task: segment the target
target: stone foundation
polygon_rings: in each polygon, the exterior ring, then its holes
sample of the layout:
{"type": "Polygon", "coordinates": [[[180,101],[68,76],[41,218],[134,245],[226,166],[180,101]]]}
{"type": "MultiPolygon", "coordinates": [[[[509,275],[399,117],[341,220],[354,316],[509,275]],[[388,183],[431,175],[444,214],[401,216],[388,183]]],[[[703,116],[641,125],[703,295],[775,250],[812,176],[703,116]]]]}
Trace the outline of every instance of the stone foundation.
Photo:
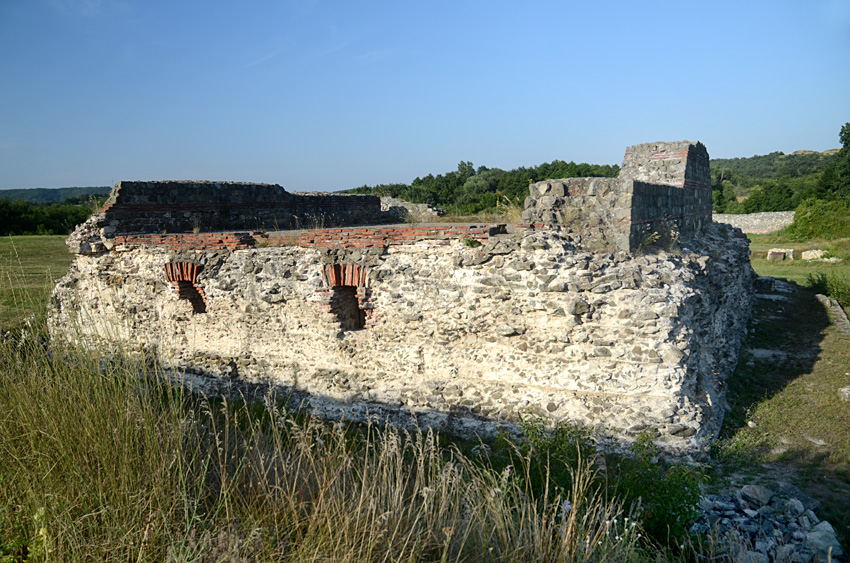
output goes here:
{"type": "Polygon", "coordinates": [[[154,355],[166,366],[192,373],[279,385],[309,394],[312,407],[319,414],[336,417],[415,415],[421,423],[464,435],[489,435],[528,416],[592,426],[622,444],[644,430],[656,431],[663,447],[671,451],[699,451],[718,432],[724,411],[724,379],[734,369],[753,294],[746,238],[725,225],[713,225],[685,249],[633,257],[623,252],[596,254],[577,249],[570,235],[559,228],[525,229],[489,237],[481,248],[466,247],[462,240],[430,239],[425,234],[411,244],[366,248],[287,246],[231,250],[177,250],[151,244],[98,255],[79,255],[54,291],[50,321],[54,334],[94,346],[108,346],[113,342],[154,355]],[[174,290],[175,280],[191,286],[196,292],[174,290]],[[203,295],[203,311],[192,299],[203,295]]]}

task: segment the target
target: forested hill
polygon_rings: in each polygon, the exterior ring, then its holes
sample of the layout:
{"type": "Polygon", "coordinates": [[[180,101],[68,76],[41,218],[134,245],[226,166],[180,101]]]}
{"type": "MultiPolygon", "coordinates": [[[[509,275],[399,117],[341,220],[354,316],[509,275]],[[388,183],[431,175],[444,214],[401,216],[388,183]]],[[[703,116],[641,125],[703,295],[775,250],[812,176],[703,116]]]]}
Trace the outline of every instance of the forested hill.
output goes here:
{"type": "Polygon", "coordinates": [[[28,203],[33,203],[70,202],[81,202],[86,200],[92,196],[97,198],[105,195],[109,193],[111,187],[107,186],[100,186],[96,187],[83,187],[49,188],[13,189],[0,189],[0,199],[24,201],[28,203]]]}
{"type": "Polygon", "coordinates": [[[842,149],[833,149],[822,153],[804,150],[788,154],[777,152],[745,158],[711,159],[712,186],[714,191],[714,211],[722,213],[745,213],[793,210],[806,199],[822,197],[824,189],[821,180],[824,170],[835,167],[842,149]]]}
{"type": "Polygon", "coordinates": [[[815,151],[803,150],[788,154],[780,152],[774,152],[766,155],[743,158],[719,159],[711,159],[711,170],[728,170],[756,178],[769,178],[776,179],[784,177],[794,178],[820,172],[826,168],[837,155],[840,149],[832,149],[822,153],[815,151]]]}
{"type": "Polygon", "coordinates": [[[470,161],[460,161],[457,170],[436,175],[430,174],[423,178],[417,177],[409,184],[400,183],[361,187],[344,191],[348,193],[366,194],[394,197],[416,203],[427,203],[443,209],[453,214],[466,215],[494,209],[500,204],[510,202],[522,204],[528,193],[529,183],[548,179],[578,177],[616,177],[619,173],[618,165],[599,165],[556,160],[531,167],[521,167],[508,171],[480,166],[476,169],[470,161]]]}

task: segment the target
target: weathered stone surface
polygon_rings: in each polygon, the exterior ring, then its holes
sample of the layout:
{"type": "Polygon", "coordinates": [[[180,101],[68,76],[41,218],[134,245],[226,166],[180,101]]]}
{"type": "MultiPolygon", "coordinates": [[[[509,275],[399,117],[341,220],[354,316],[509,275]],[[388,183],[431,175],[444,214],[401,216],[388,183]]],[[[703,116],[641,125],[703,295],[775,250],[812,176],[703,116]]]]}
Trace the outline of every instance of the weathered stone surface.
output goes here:
{"type": "Polygon", "coordinates": [[[823,521],[813,527],[810,533],[807,535],[804,543],[807,548],[813,551],[816,556],[824,559],[831,550],[831,556],[835,558],[843,556],[844,551],[838,541],[833,527],[829,522],[823,521]]]}
{"type": "Polygon", "coordinates": [[[314,411],[327,416],[363,417],[367,411],[412,413],[423,423],[454,432],[489,434],[535,412],[552,422],[568,421],[610,431],[611,444],[632,441],[636,427],[657,429],[661,446],[670,451],[699,451],[719,429],[724,409],[723,380],[734,368],[753,295],[746,238],[724,225],[713,225],[687,244],[688,251],[633,257],[581,250],[566,229],[526,230],[493,238],[482,248],[467,248],[458,239],[434,246],[419,244],[394,246],[377,255],[352,248],[276,247],[214,251],[171,250],[155,246],[76,257],[67,276],[55,288],[50,322],[55,335],[100,345],[111,340],[153,353],[171,368],[219,377],[278,384],[309,393],[314,411]],[[205,302],[204,313],[193,309],[190,286],[183,300],[165,275],[164,266],[175,262],[204,265],[191,284],[205,302]],[[330,281],[328,268],[337,268],[339,278],[355,279],[347,298],[330,281]],[[464,390],[462,396],[447,392],[451,385],[464,390]],[[77,325],[79,332],[65,333],[64,327],[77,325]],[[488,246],[501,254],[485,254],[488,246]]]}
{"type": "Polygon", "coordinates": [[[437,208],[427,204],[421,203],[413,203],[386,196],[380,198],[381,211],[394,220],[401,221],[409,220],[418,221],[423,221],[428,220],[445,215],[445,210],[437,208]]]}
{"type": "Polygon", "coordinates": [[[745,214],[713,214],[713,221],[728,224],[736,228],[740,228],[744,233],[763,233],[777,231],[789,225],[793,222],[795,211],[788,211],[784,212],[765,212],[745,214]]]}
{"type": "Polygon", "coordinates": [[[217,377],[277,384],[308,395],[314,412],[330,417],[399,416],[461,434],[490,434],[527,416],[542,416],[551,424],[567,421],[593,428],[610,444],[621,446],[642,429],[653,429],[664,450],[700,452],[719,429],[724,409],[725,378],[734,370],[753,295],[747,240],[735,228],[711,224],[711,192],[707,150],[701,143],[681,142],[628,146],[619,178],[576,178],[532,183],[523,216],[528,225],[389,226],[330,229],[327,224],[383,223],[378,197],[288,193],[277,185],[200,182],[120,182],[101,211],[75,231],[68,244],[79,255],[54,291],[50,321],[54,335],[100,347],[114,343],[155,355],[169,368],[217,377]],[[311,227],[296,234],[262,231],[286,226],[311,227]]]}
{"type": "Polygon", "coordinates": [[[277,184],[256,184],[241,182],[190,182],[176,181],[132,182],[122,181],[115,185],[103,207],[87,221],[77,227],[66,242],[72,252],[83,254],[96,254],[112,249],[103,244],[118,232],[127,233],[139,232],[148,233],[207,232],[237,229],[298,229],[328,226],[391,222],[398,217],[394,212],[382,211],[380,197],[364,195],[334,194],[323,192],[290,193],[277,184]]]}
{"type": "Polygon", "coordinates": [[[767,259],[770,261],[794,260],[793,249],[772,248],[768,250],[767,259]]]}
{"type": "Polygon", "coordinates": [[[742,495],[745,500],[757,507],[768,505],[774,493],[765,487],[757,485],[746,485],[741,490],[742,495]]]}
{"type": "Polygon", "coordinates": [[[808,261],[812,261],[820,259],[824,257],[824,250],[814,249],[816,250],[807,250],[802,252],[801,259],[808,261]]]}

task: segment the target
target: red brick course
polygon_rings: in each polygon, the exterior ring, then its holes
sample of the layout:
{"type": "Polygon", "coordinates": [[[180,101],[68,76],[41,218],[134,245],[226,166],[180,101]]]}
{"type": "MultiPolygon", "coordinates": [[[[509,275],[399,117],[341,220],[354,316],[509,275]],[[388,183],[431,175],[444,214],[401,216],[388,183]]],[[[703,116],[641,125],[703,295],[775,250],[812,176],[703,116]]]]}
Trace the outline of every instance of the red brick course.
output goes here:
{"type": "Polygon", "coordinates": [[[334,248],[366,248],[385,247],[419,243],[425,241],[435,246],[446,245],[458,240],[471,239],[486,242],[492,234],[504,231],[504,225],[446,225],[386,226],[315,229],[298,232],[297,237],[271,236],[261,231],[241,232],[188,233],[142,234],[128,234],[116,235],[114,239],[114,250],[122,251],[151,246],[163,246],[172,250],[236,250],[252,248],[259,246],[289,246],[293,244],[303,247],[334,248]]]}

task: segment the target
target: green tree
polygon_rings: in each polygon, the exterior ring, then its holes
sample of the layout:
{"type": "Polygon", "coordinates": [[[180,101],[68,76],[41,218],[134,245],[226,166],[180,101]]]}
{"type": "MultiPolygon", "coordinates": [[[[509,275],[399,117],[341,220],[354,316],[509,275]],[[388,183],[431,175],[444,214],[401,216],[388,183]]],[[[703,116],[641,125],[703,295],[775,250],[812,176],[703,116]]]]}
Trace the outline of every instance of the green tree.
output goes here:
{"type": "Polygon", "coordinates": [[[850,200],[850,122],[844,124],[841,128],[839,137],[843,146],[836,157],[823,173],[818,184],[817,195],[819,198],[831,200],[850,200]]]}

